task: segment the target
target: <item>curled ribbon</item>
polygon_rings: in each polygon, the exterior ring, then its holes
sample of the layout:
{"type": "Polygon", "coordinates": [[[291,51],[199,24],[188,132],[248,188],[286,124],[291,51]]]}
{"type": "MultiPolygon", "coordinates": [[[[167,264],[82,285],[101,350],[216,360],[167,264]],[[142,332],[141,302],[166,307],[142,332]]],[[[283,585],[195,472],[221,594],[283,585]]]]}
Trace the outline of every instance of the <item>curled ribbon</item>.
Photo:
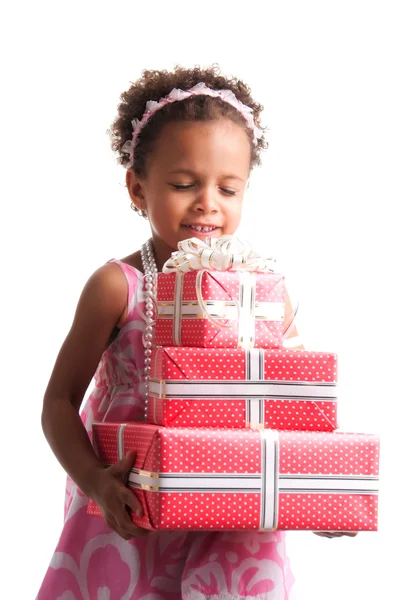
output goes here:
{"type": "Polygon", "coordinates": [[[252,250],[251,245],[246,241],[227,234],[217,239],[208,237],[203,240],[196,238],[187,239],[179,242],[177,251],[173,252],[170,258],[163,266],[163,273],[198,271],[204,269],[211,269],[219,271],[238,270],[266,272],[273,272],[275,263],[274,258],[264,258],[252,250]]]}
{"type": "MultiPolygon", "coordinates": [[[[210,313],[205,303],[202,292],[202,280],[205,270],[203,269],[197,273],[196,280],[196,293],[198,300],[199,305],[203,312],[212,323],[220,328],[228,328],[232,327],[232,323],[226,323],[216,320],[210,313]]],[[[239,302],[235,298],[231,298],[237,309],[237,319],[239,323],[240,313],[241,315],[239,302]]]]}

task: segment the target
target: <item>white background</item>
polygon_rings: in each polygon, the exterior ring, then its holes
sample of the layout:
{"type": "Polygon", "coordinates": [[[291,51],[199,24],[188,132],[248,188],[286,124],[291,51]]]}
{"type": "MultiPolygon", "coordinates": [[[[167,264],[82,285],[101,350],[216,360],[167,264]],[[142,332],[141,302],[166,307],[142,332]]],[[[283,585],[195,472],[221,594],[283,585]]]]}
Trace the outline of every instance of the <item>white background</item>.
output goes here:
{"type": "Polygon", "coordinates": [[[68,330],[82,286],[93,270],[112,257],[122,257],[137,249],[148,236],[147,224],[130,210],[122,167],[117,167],[105,132],[115,116],[119,95],[146,68],[219,64],[224,72],[242,77],[265,108],[263,122],[272,129],[272,142],[261,167],[252,175],[241,232],[265,253],[274,253],[291,277],[291,290],[301,298],[300,328],[308,348],[337,351],[340,363],[340,424],[343,429],[380,433],[383,437],[379,533],[360,533],[356,539],[322,539],[310,533],[288,533],[288,547],[300,600],[384,599],[394,597],[396,514],[396,449],[393,445],[396,408],[396,221],[392,212],[397,199],[397,25],[392,2],[382,1],[191,2],[179,0],[142,2],[69,2],[11,2],[1,13],[1,139],[2,311],[2,481],[1,485],[2,597],[25,600],[36,595],[62,528],[64,474],[42,436],[40,421],[42,396],[58,350],[68,330]]]}

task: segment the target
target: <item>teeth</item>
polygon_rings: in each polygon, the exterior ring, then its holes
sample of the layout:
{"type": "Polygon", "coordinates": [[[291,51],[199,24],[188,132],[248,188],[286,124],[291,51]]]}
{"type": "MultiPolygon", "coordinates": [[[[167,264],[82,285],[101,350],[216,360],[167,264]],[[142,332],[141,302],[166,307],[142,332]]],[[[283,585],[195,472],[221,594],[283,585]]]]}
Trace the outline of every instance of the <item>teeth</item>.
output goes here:
{"type": "Polygon", "coordinates": [[[200,232],[207,232],[212,231],[217,227],[210,227],[204,226],[206,227],[194,226],[189,226],[193,229],[200,232]]]}

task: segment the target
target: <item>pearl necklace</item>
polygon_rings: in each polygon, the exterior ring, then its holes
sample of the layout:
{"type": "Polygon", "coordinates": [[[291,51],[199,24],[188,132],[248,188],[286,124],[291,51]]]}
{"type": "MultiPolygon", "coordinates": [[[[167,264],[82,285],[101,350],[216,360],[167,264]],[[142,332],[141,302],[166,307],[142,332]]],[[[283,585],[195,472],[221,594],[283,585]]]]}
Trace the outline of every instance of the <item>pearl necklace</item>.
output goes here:
{"type": "Polygon", "coordinates": [[[143,335],[143,344],[145,349],[144,372],[145,387],[144,418],[147,422],[148,412],[148,402],[151,360],[153,341],[153,335],[155,322],[154,317],[154,310],[156,306],[157,278],[158,273],[151,240],[149,240],[141,246],[141,258],[144,271],[144,286],[145,308],[145,329],[143,335]]]}

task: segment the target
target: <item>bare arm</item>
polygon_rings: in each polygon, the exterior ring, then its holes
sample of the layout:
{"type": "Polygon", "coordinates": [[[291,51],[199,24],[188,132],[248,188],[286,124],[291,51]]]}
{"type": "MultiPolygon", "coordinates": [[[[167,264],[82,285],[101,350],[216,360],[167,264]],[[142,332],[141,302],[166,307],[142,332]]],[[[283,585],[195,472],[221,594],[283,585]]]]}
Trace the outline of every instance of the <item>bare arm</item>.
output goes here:
{"type": "Polygon", "coordinates": [[[126,305],[128,289],[124,274],[117,265],[107,264],[96,271],[87,282],[80,297],[72,326],[60,350],[44,396],[42,415],[42,427],[47,440],[60,463],[80,489],[99,504],[109,525],[125,538],[137,535],[137,529],[125,513],[125,504],[138,512],[142,509],[136,497],[124,484],[124,474],[132,467],[135,457],[132,453],[117,465],[106,469],[97,458],[79,414],[79,410],[87,388],[91,381],[112,331],[119,320],[126,305]]]}
{"type": "Polygon", "coordinates": [[[90,496],[90,473],[96,468],[100,467],[100,463],[93,450],[86,431],[79,416],[79,410],[86,390],[93,376],[111,333],[123,311],[127,296],[127,283],[121,269],[114,265],[104,265],[91,276],[84,288],[79,301],[72,326],[60,350],[44,396],[42,419],[43,431],[54,453],[63,467],[83,492],[90,496]]]}

